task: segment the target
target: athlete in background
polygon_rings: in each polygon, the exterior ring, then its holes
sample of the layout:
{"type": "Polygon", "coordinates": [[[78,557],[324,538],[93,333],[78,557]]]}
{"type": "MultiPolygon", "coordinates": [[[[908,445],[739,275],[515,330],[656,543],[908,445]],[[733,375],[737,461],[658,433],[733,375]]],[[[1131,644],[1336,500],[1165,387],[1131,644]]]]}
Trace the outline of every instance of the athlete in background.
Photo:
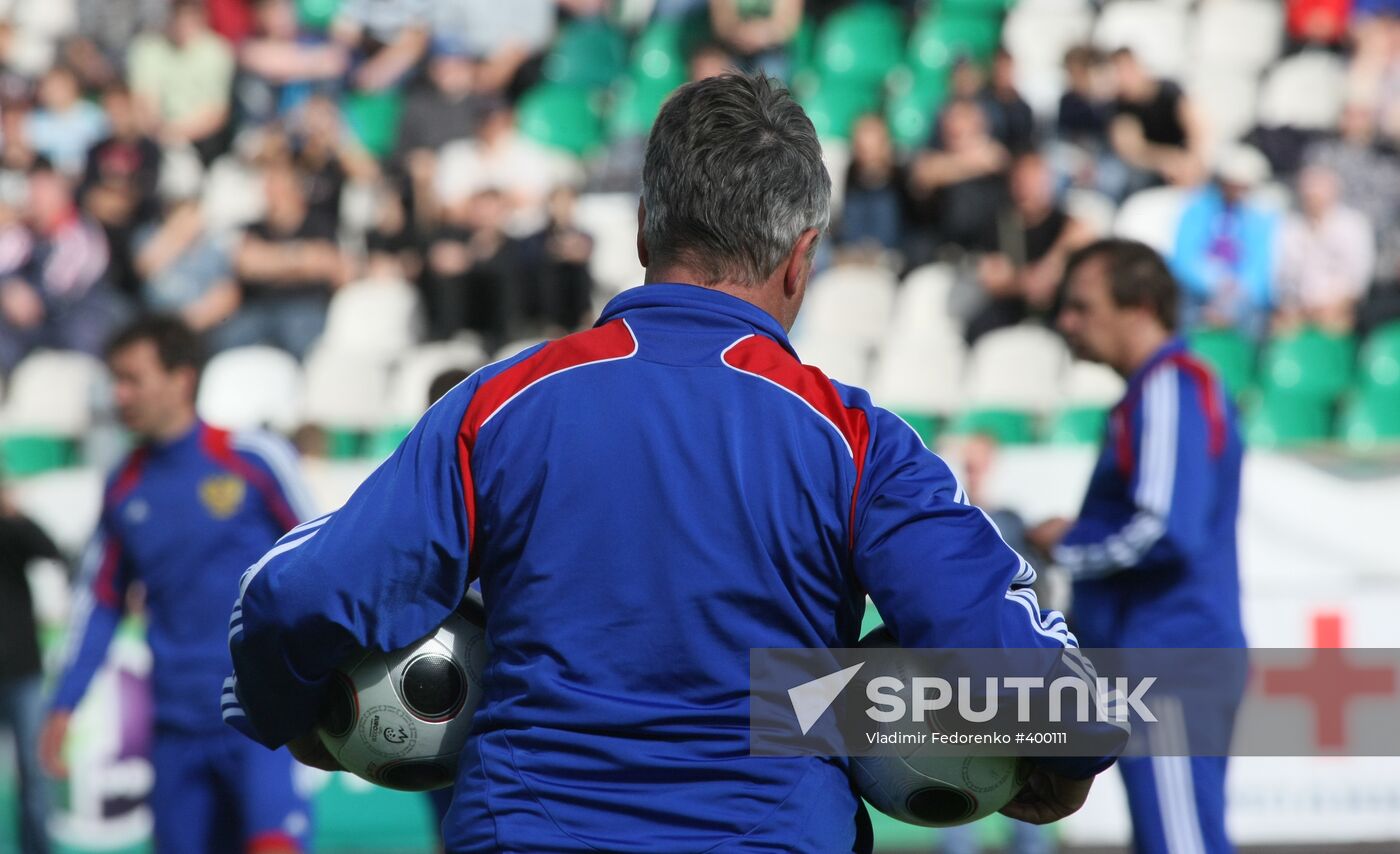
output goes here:
{"type": "Polygon", "coordinates": [[[57,685],[41,741],[41,760],[55,777],[67,774],[62,751],[71,715],[103,659],[124,609],[128,585],[142,584],[152,654],[156,728],[152,757],[155,779],[151,800],[157,854],[199,854],[228,851],[243,854],[280,854],[303,850],[311,822],[307,804],[292,788],[292,757],[239,738],[224,726],[217,695],[229,667],[227,612],[236,598],[240,573],[281,535],[310,515],[296,459],[287,443],[261,432],[229,433],[199,421],[194,404],[201,363],[199,338],[175,318],[153,317],[137,321],[114,338],[107,351],[120,419],[139,443],[107,483],[97,536],[85,555],[66,666],[57,685]]]}
{"type": "MultiPolygon", "coordinates": [[[[1235,649],[1246,645],[1241,624],[1236,535],[1242,454],[1233,408],[1218,379],[1188,352],[1177,332],[1178,286],[1157,252],[1140,243],[1111,238],[1086,247],[1071,259],[1059,326],[1077,356],[1106,364],[1128,380],[1124,398],[1111,410],[1106,440],[1077,520],[1053,519],[1034,528],[1028,538],[1072,574],[1075,630],[1086,647],[1235,649]]],[[[1120,765],[1133,818],[1135,849],[1142,854],[1219,854],[1232,850],[1225,829],[1225,756],[1123,756],[1120,765]]],[[[1238,699],[1231,686],[1215,708],[1191,707],[1192,726],[1229,733],[1238,699]]],[[[1159,716],[1166,731],[1186,745],[1186,716],[1174,708],[1159,716]]]]}

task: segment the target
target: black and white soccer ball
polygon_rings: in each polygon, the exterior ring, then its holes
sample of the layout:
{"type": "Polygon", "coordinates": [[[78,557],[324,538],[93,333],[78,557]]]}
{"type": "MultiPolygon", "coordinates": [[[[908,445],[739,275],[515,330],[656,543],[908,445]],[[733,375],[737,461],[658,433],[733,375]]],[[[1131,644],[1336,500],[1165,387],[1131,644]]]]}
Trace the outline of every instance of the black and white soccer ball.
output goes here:
{"type": "MultiPolygon", "coordinates": [[[[950,756],[932,744],[911,744],[897,754],[851,757],[851,772],[858,791],[869,804],[887,815],[910,824],[929,827],[950,827],[977,821],[1002,809],[1015,797],[1025,783],[1029,768],[1022,759],[1012,756],[950,756]]],[[[892,648],[897,646],[889,632],[881,626],[863,638],[860,645],[869,648],[892,648]]],[[[874,724],[879,728],[897,732],[896,725],[874,724]]],[[[912,673],[890,673],[906,680],[912,673]]]]}
{"type": "Polygon", "coordinates": [[[435,632],[404,648],[390,653],[362,651],[337,670],[316,730],[325,747],[345,769],[379,786],[406,791],[424,791],[451,786],[456,778],[459,754],[471,731],[473,715],[482,697],[482,675],[488,655],[482,599],[471,589],[462,603],[435,632]]]}

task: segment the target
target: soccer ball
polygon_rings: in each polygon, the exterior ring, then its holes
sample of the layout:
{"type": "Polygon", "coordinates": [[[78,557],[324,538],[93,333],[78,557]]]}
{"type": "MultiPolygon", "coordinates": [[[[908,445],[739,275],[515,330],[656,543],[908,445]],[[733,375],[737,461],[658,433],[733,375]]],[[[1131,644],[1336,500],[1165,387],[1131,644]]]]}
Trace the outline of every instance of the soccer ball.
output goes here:
{"type": "MultiPolygon", "coordinates": [[[[858,791],[869,804],[889,816],[911,824],[930,827],[950,827],[976,821],[998,811],[1011,801],[1025,783],[1028,771],[1026,763],[1018,757],[996,756],[955,757],[947,755],[931,744],[913,744],[903,754],[851,757],[851,769],[858,791]]],[[[882,627],[870,632],[859,645],[869,648],[892,648],[897,645],[887,630],[882,627]]]]}
{"type": "Polygon", "coordinates": [[[325,747],[345,769],[370,782],[395,790],[424,791],[451,786],[455,780],[459,754],[471,730],[473,714],[482,696],[482,674],[488,655],[481,596],[471,589],[461,604],[435,632],[404,648],[390,653],[360,651],[337,670],[316,730],[325,747]]]}

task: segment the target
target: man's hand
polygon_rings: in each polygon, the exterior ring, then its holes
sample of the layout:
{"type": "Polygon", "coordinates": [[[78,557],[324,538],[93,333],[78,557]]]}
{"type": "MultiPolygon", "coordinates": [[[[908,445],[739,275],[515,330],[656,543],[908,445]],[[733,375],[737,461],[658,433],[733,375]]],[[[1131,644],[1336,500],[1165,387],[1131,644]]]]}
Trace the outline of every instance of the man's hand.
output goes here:
{"type": "Polygon", "coordinates": [[[55,711],[50,713],[41,732],[39,743],[39,756],[40,762],[46,773],[56,779],[65,779],[68,775],[68,769],[62,755],[63,748],[71,720],[71,713],[64,711],[55,711]]]}
{"type": "Polygon", "coordinates": [[[1013,800],[1000,810],[1002,814],[1014,819],[1033,824],[1047,824],[1064,818],[1074,813],[1084,804],[1092,784],[1092,778],[1077,781],[1036,767],[1031,773],[1023,787],[1013,800]]]}
{"type": "Polygon", "coordinates": [[[340,764],[328,751],[314,732],[309,732],[287,743],[287,747],[294,759],[305,765],[327,771],[335,771],[344,770],[340,764]]]}
{"type": "Polygon", "coordinates": [[[1042,522],[1027,531],[1026,536],[1028,542],[1047,556],[1061,542],[1073,523],[1072,520],[1061,517],[1055,517],[1042,522]]]}

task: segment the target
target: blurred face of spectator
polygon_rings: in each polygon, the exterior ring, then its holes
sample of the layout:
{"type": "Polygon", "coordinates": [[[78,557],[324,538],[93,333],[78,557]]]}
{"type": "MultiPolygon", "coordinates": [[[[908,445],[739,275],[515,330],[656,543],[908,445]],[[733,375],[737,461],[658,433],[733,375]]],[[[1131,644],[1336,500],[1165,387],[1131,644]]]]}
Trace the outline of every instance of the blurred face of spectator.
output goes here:
{"type": "Polygon", "coordinates": [[[293,226],[300,223],[306,212],[305,196],[298,176],[294,169],[284,167],[270,169],[265,180],[265,189],[267,205],[267,214],[270,221],[293,226]]]}
{"type": "Polygon", "coordinates": [[[205,27],[204,13],[199,4],[194,2],[180,2],[172,8],[167,29],[168,38],[176,47],[183,47],[189,44],[202,33],[205,27]]]}
{"type": "Polygon", "coordinates": [[[1323,167],[1315,166],[1303,170],[1298,179],[1298,194],[1300,206],[1305,215],[1311,218],[1320,218],[1334,208],[1340,197],[1340,185],[1335,173],[1323,167]]]}
{"type": "Polygon", "coordinates": [[[498,231],[504,226],[508,213],[504,195],[496,190],[485,190],[472,197],[468,214],[471,227],[485,231],[498,231]]]}
{"type": "Polygon", "coordinates": [[[120,422],[134,434],[143,438],[157,438],[167,434],[171,425],[182,420],[192,405],[195,391],[195,371],[188,367],[167,370],[161,361],[155,342],[148,340],[141,340],[111,354],[109,365],[113,377],[116,408],[120,422]]]}
{"type": "Polygon", "coordinates": [[[256,17],[257,26],[261,34],[269,38],[286,41],[294,40],[297,34],[298,25],[295,9],[292,3],[287,0],[264,0],[257,4],[256,17]]]}
{"type": "Polygon", "coordinates": [[[139,123],[134,100],[128,91],[119,89],[110,89],[103,95],[102,104],[114,133],[117,137],[133,137],[139,132],[139,123]]]}
{"type": "Polygon", "coordinates": [[[479,134],[482,141],[489,145],[498,142],[511,134],[514,128],[514,114],[509,107],[501,105],[491,111],[483,121],[479,134]]]}
{"type": "Polygon", "coordinates": [[[689,64],[689,78],[692,82],[722,75],[734,66],[734,59],[725,51],[714,44],[700,48],[692,57],[689,64]]]}
{"type": "Polygon", "coordinates": [[[31,175],[29,182],[28,207],[33,224],[40,231],[47,232],[70,214],[73,207],[72,191],[65,179],[54,171],[40,171],[31,175]]]}
{"type": "Polygon", "coordinates": [[[1116,366],[1125,350],[1124,338],[1131,332],[1125,310],[1116,305],[1112,297],[1105,260],[1101,257],[1087,259],[1076,268],[1068,281],[1064,303],[1056,323],[1076,357],[1116,366]]]}
{"type": "Polygon", "coordinates": [[[985,116],[976,104],[967,102],[955,102],[946,109],[943,119],[943,139],[945,148],[952,152],[965,150],[987,139],[985,116]]]}
{"type": "Polygon", "coordinates": [[[1153,94],[1154,82],[1134,54],[1127,52],[1120,52],[1113,57],[1112,64],[1116,87],[1120,95],[1130,100],[1144,100],[1153,94]]]}
{"type": "Polygon", "coordinates": [[[557,225],[566,226],[572,225],[574,218],[574,211],[576,199],[576,193],[571,187],[561,186],[554,189],[549,195],[547,201],[547,209],[550,220],[557,225]]]}
{"type": "Polygon", "coordinates": [[[1010,53],[1003,51],[998,51],[992,67],[990,81],[992,88],[999,92],[1007,93],[1015,91],[1015,62],[1010,53]]]}
{"type": "Polygon", "coordinates": [[[333,145],[340,139],[341,119],[338,107],[330,98],[317,96],[308,100],[304,106],[301,121],[303,134],[306,139],[333,145]]]}
{"type": "Polygon", "coordinates": [[[45,109],[54,112],[64,112],[73,106],[80,97],[79,83],[72,72],[65,68],[59,67],[48,72],[41,82],[38,94],[38,100],[45,109]]]}
{"type": "Polygon", "coordinates": [[[953,97],[958,98],[974,98],[981,92],[984,81],[984,76],[980,68],[972,61],[965,59],[960,59],[955,64],[952,72],[950,90],[953,97]]]}
{"type": "Polygon", "coordinates": [[[874,115],[866,115],[858,121],[853,131],[852,142],[852,154],[855,161],[862,166],[877,167],[886,165],[893,160],[892,146],[887,126],[881,117],[874,115]]]}
{"type": "Polygon", "coordinates": [[[1064,65],[1069,87],[1072,91],[1088,96],[1095,91],[1095,75],[1096,65],[1092,51],[1087,48],[1075,48],[1070,50],[1066,56],[1064,65]]]}
{"type": "Polygon", "coordinates": [[[1013,202],[1017,209],[1024,214],[1039,214],[1049,209],[1054,204],[1053,177],[1049,168],[1044,159],[1036,155],[1027,155],[1017,160],[1013,166],[1009,178],[1009,187],[1013,202]]]}
{"type": "Polygon", "coordinates": [[[429,73],[431,80],[438,90],[449,95],[457,95],[469,93],[475,85],[476,71],[475,65],[467,56],[446,53],[437,55],[430,64],[429,73]]]}
{"type": "Polygon", "coordinates": [[[1351,103],[1346,105],[1339,119],[1339,130],[1342,138],[1351,143],[1359,145],[1369,145],[1374,141],[1376,123],[1373,111],[1364,105],[1355,103],[1351,103]]]}

